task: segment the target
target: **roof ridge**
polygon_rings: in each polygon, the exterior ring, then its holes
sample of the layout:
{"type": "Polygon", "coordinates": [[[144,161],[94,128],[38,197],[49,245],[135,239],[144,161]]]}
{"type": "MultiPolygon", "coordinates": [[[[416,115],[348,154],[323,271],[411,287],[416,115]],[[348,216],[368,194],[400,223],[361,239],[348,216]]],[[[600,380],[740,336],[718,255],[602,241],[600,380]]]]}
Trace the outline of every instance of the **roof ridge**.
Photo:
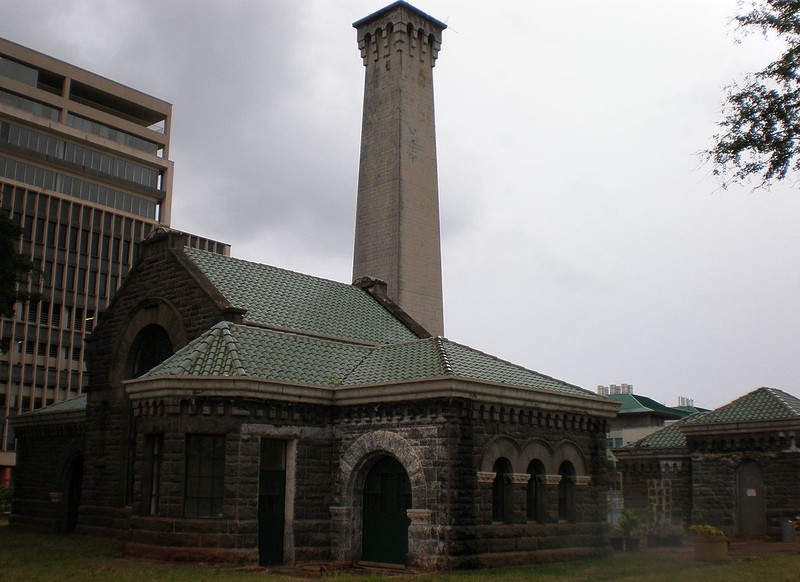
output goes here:
{"type": "Polygon", "coordinates": [[[449,356],[445,348],[446,339],[440,336],[437,336],[432,338],[437,354],[443,375],[448,376],[456,375],[450,361],[449,356]]]}
{"type": "MultiPolygon", "coordinates": [[[[201,357],[205,354],[205,350],[199,350],[195,348],[189,353],[187,358],[183,359],[178,365],[178,375],[187,374],[199,361],[201,357]]],[[[220,329],[225,328],[227,322],[221,321],[212,326],[207,332],[200,337],[198,343],[210,346],[217,337],[220,329]]],[[[188,342],[187,347],[194,344],[194,342],[188,342]]],[[[163,366],[164,362],[162,362],[159,367],[163,366]]],[[[157,370],[155,367],[152,371],[157,370]]],[[[165,362],[170,359],[168,358],[165,362]]]]}
{"type": "Polygon", "coordinates": [[[514,368],[535,374],[541,377],[564,385],[577,390],[588,395],[604,398],[595,394],[592,392],[581,387],[531,369],[521,365],[488,353],[470,346],[441,337],[440,339],[445,343],[460,347],[474,353],[479,354],[496,361],[510,366],[514,368]]]}
{"type": "Polygon", "coordinates": [[[221,254],[188,246],[184,246],[184,251],[189,251],[189,255],[194,254],[202,254],[217,260],[246,264],[259,268],[278,271],[299,276],[305,279],[328,283],[338,286],[348,288],[357,288],[350,284],[335,280],[316,276],[264,263],[221,254]]]}
{"type": "Polygon", "coordinates": [[[222,326],[222,337],[220,338],[223,342],[224,347],[226,352],[230,358],[232,367],[237,375],[246,376],[247,372],[238,349],[238,343],[231,330],[231,326],[227,322],[223,322],[227,325],[222,326]]]}
{"type": "Polygon", "coordinates": [[[763,387],[762,389],[769,392],[780,404],[785,409],[791,414],[800,416],[800,410],[791,405],[788,398],[791,398],[800,404],[800,400],[785,392],[779,389],[771,387],[763,387]]]}

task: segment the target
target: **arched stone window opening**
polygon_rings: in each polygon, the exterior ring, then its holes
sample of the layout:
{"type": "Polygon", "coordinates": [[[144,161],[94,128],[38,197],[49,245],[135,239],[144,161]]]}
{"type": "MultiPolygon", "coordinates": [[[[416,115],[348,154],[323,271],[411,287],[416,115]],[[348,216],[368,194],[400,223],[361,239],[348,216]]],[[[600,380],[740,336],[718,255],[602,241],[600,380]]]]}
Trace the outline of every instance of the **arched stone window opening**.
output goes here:
{"type": "Polygon", "coordinates": [[[508,459],[502,457],[496,460],[492,470],[495,474],[492,486],[492,521],[509,523],[511,515],[511,480],[512,468],[508,459]]]}
{"type": "Polygon", "coordinates": [[[530,478],[527,484],[526,515],[528,521],[543,522],[545,515],[544,511],[545,505],[545,495],[544,478],[546,474],[545,467],[541,460],[535,459],[529,463],[527,471],[530,476],[530,478]]]}
{"type": "Polygon", "coordinates": [[[132,344],[132,348],[129,355],[126,378],[137,378],[165,360],[173,354],[173,347],[171,339],[165,329],[157,324],[151,324],[144,327],[137,335],[132,344]]]}
{"type": "Polygon", "coordinates": [[[574,494],[576,472],[572,462],[566,461],[561,464],[559,470],[559,474],[561,478],[559,484],[559,496],[558,513],[559,521],[575,521],[574,494]]]}

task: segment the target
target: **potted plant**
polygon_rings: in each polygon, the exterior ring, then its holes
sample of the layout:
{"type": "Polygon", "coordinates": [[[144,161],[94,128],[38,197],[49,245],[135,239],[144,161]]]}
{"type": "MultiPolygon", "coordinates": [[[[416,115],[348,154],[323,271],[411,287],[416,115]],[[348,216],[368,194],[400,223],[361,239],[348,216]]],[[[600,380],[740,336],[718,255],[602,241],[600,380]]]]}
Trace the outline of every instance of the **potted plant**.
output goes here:
{"type": "Polygon", "coordinates": [[[794,518],[792,523],[796,534],[795,537],[796,552],[800,555],[800,515],[794,516],[794,518]]]}
{"type": "Polygon", "coordinates": [[[695,559],[701,561],[716,561],[728,559],[728,539],[722,531],[712,525],[704,524],[702,525],[694,525],[689,528],[694,534],[695,559]]]}
{"type": "Polygon", "coordinates": [[[637,551],[640,545],[641,527],[641,522],[637,512],[627,509],[622,511],[620,519],[618,523],[617,528],[622,539],[625,551],[637,551]]]}

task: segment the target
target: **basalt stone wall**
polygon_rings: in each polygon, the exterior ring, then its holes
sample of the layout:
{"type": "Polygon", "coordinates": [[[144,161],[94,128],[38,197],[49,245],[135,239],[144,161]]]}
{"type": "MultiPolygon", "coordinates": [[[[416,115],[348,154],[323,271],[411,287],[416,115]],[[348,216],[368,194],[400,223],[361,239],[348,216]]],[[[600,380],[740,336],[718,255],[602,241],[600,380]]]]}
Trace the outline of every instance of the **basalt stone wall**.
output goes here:
{"type": "Polygon", "coordinates": [[[284,530],[284,562],[330,561],[330,531],[331,481],[333,449],[332,434],[326,408],[307,405],[235,399],[198,398],[174,403],[155,403],[142,409],[135,403],[138,440],[134,502],[128,554],[153,558],[258,563],[258,505],[261,438],[285,440],[287,444],[286,503],[290,508],[284,530]],[[225,435],[224,499],[221,518],[197,519],[184,517],[184,502],[186,467],[186,439],[189,434],[225,435]],[[150,515],[151,459],[147,444],[152,435],[164,435],[160,482],[160,501],[157,515],[150,515]]]}
{"type": "Polygon", "coordinates": [[[339,410],[335,424],[335,439],[337,444],[333,475],[334,497],[332,506],[334,558],[337,562],[349,563],[360,559],[363,488],[367,474],[376,461],[388,455],[395,457],[407,471],[412,491],[412,507],[409,513],[409,565],[427,569],[442,568],[448,552],[448,526],[456,521],[455,508],[461,491],[468,491],[469,482],[463,482],[459,460],[460,433],[456,418],[459,413],[459,403],[439,400],[421,400],[352,407],[339,410]]]}
{"type": "Polygon", "coordinates": [[[539,413],[534,411],[482,406],[469,400],[421,401],[344,409],[336,425],[340,464],[336,471],[336,505],[332,509],[336,559],[345,563],[359,559],[361,506],[364,479],[371,462],[388,453],[396,457],[408,471],[414,495],[409,534],[409,563],[416,567],[441,569],[529,563],[577,558],[604,553],[608,541],[605,519],[605,425],[602,420],[574,414],[539,413]],[[499,454],[511,459],[509,515],[505,523],[492,522],[492,485],[485,466],[491,467],[499,454]],[[527,467],[532,458],[544,459],[548,473],[545,512],[540,522],[527,522],[526,508],[527,467]],[[575,466],[572,520],[558,521],[558,468],[564,461],[573,461],[575,466]]]}
{"type": "MultiPolygon", "coordinates": [[[[71,469],[81,470],[84,433],[82,422],[77,421],[68,423],[44,424],[34,427],[20,427],[16,429],[18,463],[15,472],[14,494],[10,523],[11,527],[56,533],[66,531],[70,488],[71,469]]],[[[79,499],[73,500],[76,505],[79,499]]]]}
{"type": "Polygon", "coordinates": [[[636,511],[641,518],[643,524],[651,528],[666,526],[688,527],[691,522],[692,498],[691,492],[692,484],[691,462],[687,450],[680,456],[673,450],[665,451],[663,455],[659,455],[659,451],[653,451],[650,456],[639,455],[629,458],[622,452],[619,456],[618,468],[623,477],[623,485],[625,508],[636,511]]]}
{"type": "Polygon", "coordinates": [[[167,333],[175,351],[225,317],[223,307],[189,265],[181,259],[183,238],[173,233],[153,242],[143,243],[142,258],[130,272],[87,344],[90,384],[87,390],[86,455],[84,487],[85,499],[90,500],[81,511],[79,532],[89,535],[125,537],[131,500],[128,476],[135,437],[130,428],[130,407],[121,382],[131,374],[130,356],[138,333],[149,324],[160,325],[167,333]]]}
{"type": "Polygon", "coordinates": [[[470,423],[473,443],[471,465],[477,476],[474,536],[478,566],[492,566],[572,559],[602,554],[607,546],[606,503],[606,445],[604,420],[581,414],[475,405],[463,421],[470,423]],[[501,457],[509,461],[513,473],[504,476],[506,483],[506,509],[503,522],[493,521],[493,486],[497,477],[493,470],[495,461],[501,457]],[[527,514],[527,490],[530,479],[537,479],[539,505],[535,521],[529,521],[527,514]],[[559,517],[559,485],[562,479],[569,479],[572,492],[571,502],[565,519],[559,517]],[[576,475],[562,477],[558,473],[563,463],[571,463],[576,475]],[[544,473],[532,477],[529,470],[531,462],[541,463],[544,473]]]}
{"type": "Polygon", "coordinates": [[[780,535],[780,524],[800,513],[800,453],[793,451],[772,451],[758,450],[736,451],[730,450],[714,452],[706,450],[692,452],[693,494],[692,523],[707,523],[717,526],[728,534],[734,536],[739,534],[737,520],[737,469],[745,461],[758,463],[763,471],[763,491],[766,514],[766,535],[775,537],[780,535]]]}

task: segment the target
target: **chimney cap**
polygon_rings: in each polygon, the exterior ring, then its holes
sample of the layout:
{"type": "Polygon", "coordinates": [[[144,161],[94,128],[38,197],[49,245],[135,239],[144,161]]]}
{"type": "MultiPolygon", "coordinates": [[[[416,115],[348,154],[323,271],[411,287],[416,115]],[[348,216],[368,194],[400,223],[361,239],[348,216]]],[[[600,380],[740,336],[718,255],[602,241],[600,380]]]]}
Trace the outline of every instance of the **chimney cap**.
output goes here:
{"type": "Polygon", "coordinates": [[[443,30],[447,28],[447,25],[408,3],[403,0],[399,0],[353,23],[353,27],[357,28],[370,21],[398,8],[405,8],[440,27],[443,30]]]}

